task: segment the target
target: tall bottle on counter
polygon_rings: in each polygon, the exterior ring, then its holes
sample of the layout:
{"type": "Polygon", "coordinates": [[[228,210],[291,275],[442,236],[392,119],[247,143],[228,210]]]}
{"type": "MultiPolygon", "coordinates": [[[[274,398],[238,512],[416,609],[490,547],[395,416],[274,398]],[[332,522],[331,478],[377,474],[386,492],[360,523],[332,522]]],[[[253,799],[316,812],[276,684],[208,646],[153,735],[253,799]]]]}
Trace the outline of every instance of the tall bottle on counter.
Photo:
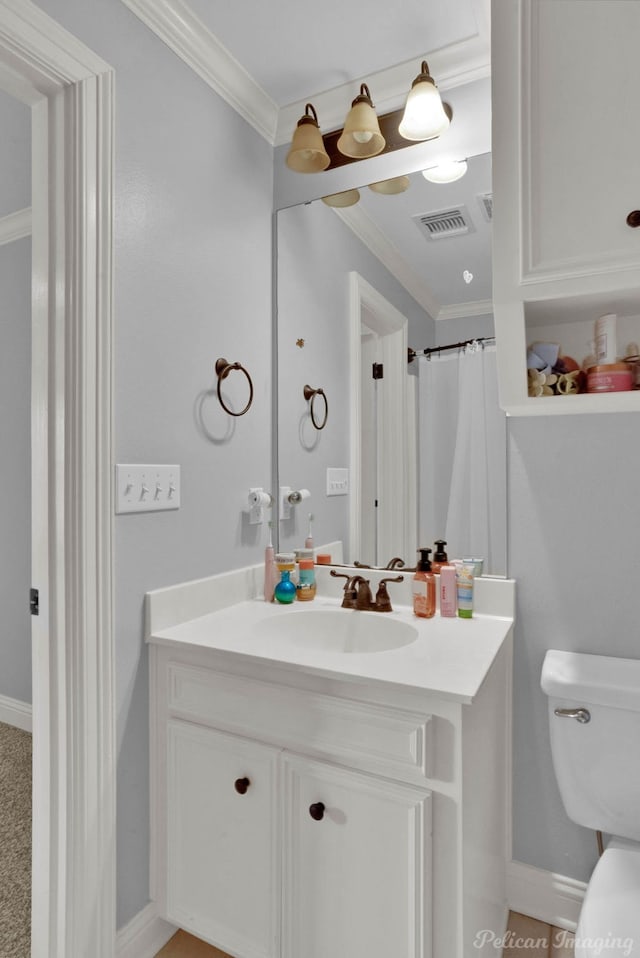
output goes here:
{"type": "Polygon", "coordinates": [[[428,548],[420,548],[418,552],[418,560],[413,580],[413,605],[414,613],[417,617],[430,618],[435,615],[436,601],[435,578],[432,571],[429,557],[432,550],[428,548]]]}

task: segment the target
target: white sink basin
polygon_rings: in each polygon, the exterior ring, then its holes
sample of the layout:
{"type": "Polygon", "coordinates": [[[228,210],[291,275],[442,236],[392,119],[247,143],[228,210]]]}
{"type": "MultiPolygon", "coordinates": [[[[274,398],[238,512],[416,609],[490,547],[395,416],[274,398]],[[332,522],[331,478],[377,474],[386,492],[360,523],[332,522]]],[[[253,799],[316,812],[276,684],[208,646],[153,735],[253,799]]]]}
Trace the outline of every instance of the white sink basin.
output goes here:
{"type": "Polygon", "coordinates": [[[300,648],[316,649],[328,652],[368,654],[393,650],[409,644],[417,639],[419,633],[412,625],[389,618],[386,613],[370,613],[353,610],[307,610],[289,611],[276,617],[263,620],[257,627],[260,634],[267,634],[271,637],[293,643],[300,648]]]}

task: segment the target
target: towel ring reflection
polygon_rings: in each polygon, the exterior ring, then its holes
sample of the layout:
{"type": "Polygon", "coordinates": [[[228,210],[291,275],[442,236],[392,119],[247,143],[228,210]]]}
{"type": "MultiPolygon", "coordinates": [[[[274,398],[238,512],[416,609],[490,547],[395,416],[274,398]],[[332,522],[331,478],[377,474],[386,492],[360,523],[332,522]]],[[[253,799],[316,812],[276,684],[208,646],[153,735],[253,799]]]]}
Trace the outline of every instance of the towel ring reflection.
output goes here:
{"type": "Polygon", "coordinates": [[[225,358],[219,358],[216,362],[215,369],[218,376],[217,391],[218,398],[224,410],[230,415],[236,417],[244,415],[249,409],[252,403],[254,393],[252,380],[247,370],[238,362],[230,363],[225,358]],[[222,381],[234,370],[240,370],[245,376],[249,386],[249,398],[247,403],[243,409],[239,412],[235,412],[226,405],[222,397],[221,390],[222,381]]]}
{"type": "Polygon", "coordinates": [[[323,430],[326,424],[328,416],[328,401],[323,389],[319,388],[315,389],[308,385],[305,385],[303,391],[305,400],[310,401],[310,414],[312,423],[316,430],[323,430]],[[324,402],[324,416],[320,425],[315,416],[314,403],[317,396],[321,396],[324,402]]]}

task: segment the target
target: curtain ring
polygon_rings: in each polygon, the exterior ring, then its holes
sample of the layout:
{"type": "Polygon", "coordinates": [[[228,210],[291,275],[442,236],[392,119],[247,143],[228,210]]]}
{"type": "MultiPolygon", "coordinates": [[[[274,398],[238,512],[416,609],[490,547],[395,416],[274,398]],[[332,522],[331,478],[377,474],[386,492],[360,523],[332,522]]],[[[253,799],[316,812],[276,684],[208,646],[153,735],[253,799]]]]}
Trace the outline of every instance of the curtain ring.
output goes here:
{"type": "Polygon", "coordinates": [[[254,393],[252,380],[247,370],[238,362],[230,363],[225,358],[220,358],[216,361],[215,370],[218,376],[217,391],[218,398],[223,408],[229,415],[236,417],[244,415],[249,409],[252,403],[254,393]],[[232,370],[240,370],[245,376],[249,386],[249,398],[247,403],[243,409],[239,412],[233,412],[225,403],[221,394],[221,386],[222,382],[229,374],[232,370]]]}
{"type": "Polygon", "coordinates": [[[328,401],[323,389],[319,388],[315,389],[308,385],[305,385],[303,391],[305,400],[310,401],[310,414],[313,426],[319,431],[325,428],[328,416],[328,401]],[[324,400],[324,417],[320,425],[315,417],[314,404],[315,400],[318,395],[324,400]]]}

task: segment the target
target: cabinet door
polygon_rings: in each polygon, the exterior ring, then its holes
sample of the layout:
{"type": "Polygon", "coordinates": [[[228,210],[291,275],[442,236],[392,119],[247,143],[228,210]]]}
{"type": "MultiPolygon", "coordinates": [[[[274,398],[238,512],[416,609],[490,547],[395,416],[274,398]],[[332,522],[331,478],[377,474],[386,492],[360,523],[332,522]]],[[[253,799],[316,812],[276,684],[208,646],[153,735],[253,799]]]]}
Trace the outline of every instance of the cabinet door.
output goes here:
{"type": "Polygon", "coordinates": [[[431,955],[430,936],[431,805],[429,792],[284,753],[285,806],[284,815],[283,958],[425,958],[431,955]]]}
{"type": "Polygon", "coordinates": [[[241,958],[274,958],[279,952],[278,934],[280,903],[279,835],[276,801],[278,750],[240,737],[174,720],[169,722],[167,768],[167,919],[241,958]]]}

